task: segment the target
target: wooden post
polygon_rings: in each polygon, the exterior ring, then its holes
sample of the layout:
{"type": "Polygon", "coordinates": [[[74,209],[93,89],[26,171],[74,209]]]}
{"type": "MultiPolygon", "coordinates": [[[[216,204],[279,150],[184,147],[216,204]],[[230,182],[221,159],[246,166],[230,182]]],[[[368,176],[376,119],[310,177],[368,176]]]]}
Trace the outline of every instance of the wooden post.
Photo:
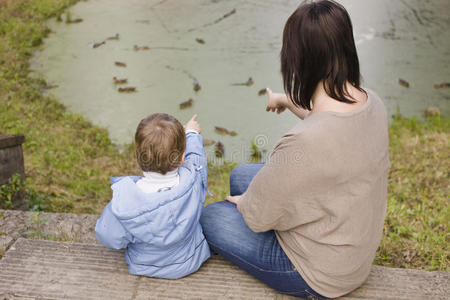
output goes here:
{"type": "MultiPolygon", "coordinates": [[[[9,183],[11,179],[15,174],[19,174],[21,178],[21,182],[25,181],[24,161],[22,148],[22,144],[25,139],[23,135],[15,135],[15,136],[0,134],[0,186],[9,183]]],[[[25,210],[29,208],[24,197],[24,193],[22,189],[21,191],[14,196],[12,202],[12,209],[20,209],[25,210]]]]}

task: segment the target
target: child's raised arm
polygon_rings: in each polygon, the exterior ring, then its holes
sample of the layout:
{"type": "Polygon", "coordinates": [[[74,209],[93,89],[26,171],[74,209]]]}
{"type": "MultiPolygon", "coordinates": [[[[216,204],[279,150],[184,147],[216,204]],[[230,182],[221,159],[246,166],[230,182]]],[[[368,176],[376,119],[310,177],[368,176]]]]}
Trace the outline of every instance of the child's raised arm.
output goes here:
{"type": "Polygon", "coordinates": [[[203,159],[206,164],[206,156],[204,148],[203,139],[201,135],[200,136],[201,131],[201,127],[197,121],[197,115],[195,115],[185,124],[186,136],[186,142],[185,159],[187,159],[191,156],[194,155],[198,156],[196,160],[203,165],[203,159]]]}
{"type": "Polygon", "coordinates": [[[208,168],[206,154],[204,148],[203,139],[201,135],[200,136],[201,130],[200,126],[197,120],[197,115],[195,115],[185,124],[186,136],[186,140],[185,161],[192,160],[194,164],[203,169],[202,173],[206,180],[207,178],[208,168]]]}

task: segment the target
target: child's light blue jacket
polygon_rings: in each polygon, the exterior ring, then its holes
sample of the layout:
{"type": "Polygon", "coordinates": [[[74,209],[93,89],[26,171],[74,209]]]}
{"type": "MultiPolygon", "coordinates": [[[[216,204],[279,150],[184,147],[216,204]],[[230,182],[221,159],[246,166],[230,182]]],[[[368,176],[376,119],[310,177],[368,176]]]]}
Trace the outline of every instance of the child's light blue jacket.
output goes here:
{"type": "Polygon", "coordinates": [[[185,162],[179,169],[180,183],[169,191],[154,193],[143,193],[135,183],[140,177],[131,176],[111,178],[113,194],[113,198],[105,208],[95,227],[97,239],[107,248],[120,249],[126,247],[125,259],[129,266],[129,270],[131,274],[172,279],[180,278],[198,270],[201,265],[210,255],[209,247],[203,234],[199,220],[205,199],[208,172],[206,156],[201,135],[189,131],[186,138],[186,151],[185,162]]]}

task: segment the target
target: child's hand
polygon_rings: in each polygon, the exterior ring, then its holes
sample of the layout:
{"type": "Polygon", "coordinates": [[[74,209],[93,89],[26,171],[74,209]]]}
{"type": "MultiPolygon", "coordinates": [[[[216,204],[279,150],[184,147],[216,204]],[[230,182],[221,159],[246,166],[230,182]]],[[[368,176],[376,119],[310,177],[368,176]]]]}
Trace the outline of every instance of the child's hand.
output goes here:
{"type": "Polygon", "coordinates": [[[197,114],[195,114],[186,124],[184,127],[186,131],[189,130],[193,130],[199,133],[200,135],[201,131],[201,128],[198,122],[197,121],[197,114]]]}
{"type": "Polygon", "coordinates": [[[268,103],[266,109],[267,112],[271,111],[273,112],[277,111],[277,114],[280,114],[286,110],[287,98],[288,97],[284,94],[278,93],[274,93],[268,88],[267,87],[268,103]]]}

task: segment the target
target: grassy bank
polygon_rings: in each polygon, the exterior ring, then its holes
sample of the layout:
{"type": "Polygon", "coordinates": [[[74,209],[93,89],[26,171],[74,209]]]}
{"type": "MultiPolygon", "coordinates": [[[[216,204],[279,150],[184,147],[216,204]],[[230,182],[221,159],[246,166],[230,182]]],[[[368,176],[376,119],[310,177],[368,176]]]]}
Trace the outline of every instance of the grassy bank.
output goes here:
{"type": "MultiPolygon", "coordinates": [[[[65,108],[50,96],[43,96],[41,92],[46,86],[45,80],[29,77],[28,61],[34,48],[40,45],[49,32],[44,22],[47,18],[58,15],[77,0],[52,0],[10,1],[0,1],[0,132],[10,134],[23,133],[27,137],[24,145],[25,165],[27,176],[27,195],[31,205],[48,211],[84,213],[99,213],[111,196],[108,180],[110,175],[138,174],[131,145],[121,154],[109,138],[105,130],[94,126],[80,116],[66,112],[65,108]]],[[[390,127],[391,149],[391,167],[389,177],[389,203],[383,239],[375,261],[379,265],[449,271],[450,249],[448,194],[449,167],[448,146],[450,119],[438,117],[422,121],[397,117],[390,127]]],[[[207,199],[208,203],[223,199],[228,192],[228,177],[234,164],[221,166],[210,166],[209,188],[215,196],[207,199]]],[[[77,26],[67,24],[60,26],[77,26]]]]}
{"type": "MultiPolygon", "coordinates": [[[[0,132],[12,134],[24,133],[27,137],[24,145],[25,165],[28,180],[27,184],[33,204],[38,204],[50,211],[71,211],[79,213],[94,213],[100,211],[106,200],[110,197],[109,190],[105,185],[110,174],[117,174],[125,170],[134,170],[134,161],[129,160],[127,155],[120,155],[110,140],[106,131],[93,126],[80,116],[66,113],[65,108],[50,96],[42,96],[41,91],[47,86],[43,79],[29,77],[29,66],[28,61],[34,48],[38,46],[49,32],[44,22],[47,18],[59,15],[67,7],[73,4],[76,0],[36,0],[32,1],[0,1],[0,132]]],[[[77,26],[63,24],[61,26],[77,26]]]]}
{"type": "Polygon", "coordinates": [[[375,262],[376,264],[410,268],[415,267],[433,270],[444,270],[449,271],[450,249],[449,250],[450,236],[449,179],[450,161],[449,142],[450,118],[434,118],[421,122],[414,119],[407,119],[397,116],[393,121],[389,129],[390,137],[390,155],[391,165],[389,173],[388,206],[383,238],[375,262]]]}

